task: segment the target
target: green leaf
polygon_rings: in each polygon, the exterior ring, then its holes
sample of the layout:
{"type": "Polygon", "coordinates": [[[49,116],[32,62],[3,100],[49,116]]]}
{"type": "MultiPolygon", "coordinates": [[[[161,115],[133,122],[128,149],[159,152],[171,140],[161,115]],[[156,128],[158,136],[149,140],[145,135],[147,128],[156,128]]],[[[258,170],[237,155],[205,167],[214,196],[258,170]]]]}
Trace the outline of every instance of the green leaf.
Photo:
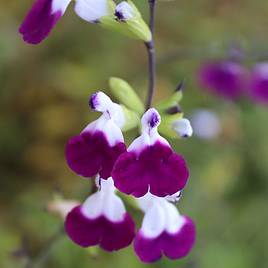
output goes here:
{"type": "Polygon", "coordinates": [[[125,118],[125,122],[124,126],[122,130],[125,131],[127,131],[137,127],[139,125],[140,121],[140,119],[137,113],[133,111],[130,110],[123,105],[120,106],[122,107],[124,114],[125,118]]]}
{"type": "Polygon", "coordinates": [[[168,109],[177,106],[182,99],[183,96],[182,91],[177,91],[169,97],[156,104],[155,107],[160,113],[163,112],[164,112],[168,109]]]}
{"type": "Polygon", "coordinates": [[[113,77],[112,76],[109,80],[109,84],[111,89],[112,94],[123,104],[130,109],[136,112],[141,116],[144,112],[144,106],[142,102],[138,96],[133,88],[124,80],[119,78],[113,77]]]}

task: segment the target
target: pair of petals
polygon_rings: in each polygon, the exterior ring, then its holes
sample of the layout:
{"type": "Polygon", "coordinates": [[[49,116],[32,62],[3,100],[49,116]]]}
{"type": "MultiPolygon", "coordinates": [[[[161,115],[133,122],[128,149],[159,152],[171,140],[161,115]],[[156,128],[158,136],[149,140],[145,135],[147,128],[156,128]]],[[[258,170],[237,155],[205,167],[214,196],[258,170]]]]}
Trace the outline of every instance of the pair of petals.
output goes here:
{"type": "Polygon", "coordinates": [[[83,204],[76,207],[67,215],[65,223],[65,229],[71,240],[82,247],[86,247],[98,245],[108,251],[118,250],[128,246],[132,241],[135,235],[135,224],[131,217],[127,214],[123,203],[121,199],[115,195],[115,190],[112,179],[110,178],[107,180],[100,180],[100,187],[99,191],[89,197],[83,204]]]}
{"type": "Polygon", "coordinates": [[[196,231],[195,230],[195,226],[193,222],[189,217],[181,216],[174,205],[168,202],[168,198],[161,198],[148,194],[144,197],[138,199],[139,206],[145,213],[141,228],[135,238],[134,243],[134,248],[136,253],[142,261],[147,263],[157,261],[164,255],[171,259],[179,259],[185,257],[191,250],[195,242],[196,231]]]}
{"type": "MultiPolygon", "coordinates": [[[[46,38],[58,21],[64,14],[68,6],[72,0],[36,0],[34,4],[28,13],[20,27],[19,31],[23,36],[24,41],[33,44],[38,44],[46,38]]],[[[89,22],[96,22],[100,17],[105,16],[110,14],[109,4],[107,0],[76,0],[75,7],[75,13],[83,19],[89,22]]]]}
{"type": "Polygon", "coordinates": [[[87,218],[82,212],[80,205],[71,211],[67,216],[65,224],[65,229],[67,233],[71,240],[82,247],[86,247],[98,245],[105,250],[110,251],[118,250],[122,248],[126,247],[130,245],[134,237],[135,233],[135,225],[131,217],[126,213],[124,215],[122,220],[118,222],[114,222],[108,219],[104,216],[100,216],[94,219],[87,218]]]}
{"type": "Polygon", "coordinates": [[[110,145],[105,135],[102,131],[91,132],[86,130],[79,135],[71,138],[68,142],[66,149],[66,156],[67,162],[70,168],[79,175],[84,177],[89,178],[99,173],[102,178],[106,179],[111,176],[111,172],[113,168],[114,164],[117,159],[122,153],[126,151],[126,147],[124,143],[119,141],[113,146],[110,145]]]}
{"type": "Polygon", "coordinates": [[[184,217],[185,222],[181,228],[175,233],[169,233],[165,231],[155,238],[147,238],[145,234],[141,231],[139,231],[135,238],[134,243],[134,248],[136,253],[142,261],[148,263],[156,261],[160,259],[164,255],[170,259],[179,259],[185,257],[189,253],[193,246],[195,241],[195,228],[194,224],[190,218],[184,217]]]}
{"type": "Polygon", "coordinates": [[[150,146],[146,146],[142,151],[137,154],[135,151],[126,152],[119,156],[118,160],[116,162],[112,172],[112,176],[115,182],[115,186],[122,192],[127,194],[131,194],[136,197],[143,197],[148,191],[154,195],[162,197],[174,194],[185,187],[189,174],[185,161],[182,156],[177,154],[168,146],[160,142],[157,142],[150,146]]]}

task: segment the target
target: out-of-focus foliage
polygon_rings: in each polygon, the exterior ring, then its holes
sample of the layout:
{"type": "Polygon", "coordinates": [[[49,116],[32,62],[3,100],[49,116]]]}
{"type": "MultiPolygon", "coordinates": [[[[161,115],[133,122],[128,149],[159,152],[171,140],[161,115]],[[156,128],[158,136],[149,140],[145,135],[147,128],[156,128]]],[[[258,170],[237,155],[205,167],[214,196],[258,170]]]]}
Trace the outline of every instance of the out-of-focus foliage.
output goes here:
{"type": "MultiPolygon", "coordinates": [[[[48,39],[39,46],[31,46],[23,43],[16,31],[32,1],[10,1],[0,2],[0,160],[1,188],[0,203],[0,267],[11,268],[25,267],[29,258],[36,259],[49,240],[61,227],[62,221],[47,213],[46,205],[52,198],[54,192],[60,190],[66,198],[83,200],[90,188],[87,182],[73,174],[66,166],[64,156],[64,146],[69,137],[78,133],[95,115],[89,112],[87,104],[89,94],[95,90],[108,89],[108,78],[112,76],[122,77],[137,89],[140,96],[144,99],[146,91],[146,52],[141,42],[131,40],[80,20],[70,9],[61,20],[48,39]]],[[[198,232],[197,243],[192,253],[185,260],[171,262],[164,259],[151,267],[181,268],[266,268],[268,264],[268,212],[267,208],[268,194],[268,139],[267,108],[245,102],[230,103],[209,95],[198,88],[196,81],[196,72],[201,60],[213,57],[223,57],[230,41],[239,41],[250,54],[246,62],[250,67],[256,57],[263,60],[267,52],[268,2],[263,0],[194,0],[159,1],[158,7],[156,44],[158,53],[158,84],[155,102],[172,93],[179,81],[186,78],[186,89],[182,104],[185,115],[190,115],[193,109],[210,108],[218,114],[223,124],[222,134],[214,141],[202,141],[194,137],[187,140],[176,140],[172,142],[178,152],[184,155],[191,169],[191,179],[178,206],[182,213],[188,214],[196,221],[198,232]]],[[[87,267],[147,267],[138,261],[131,248],[109,255],[101,251],[93,258],[88,252],[72,244],[64,235],[60,235],[41,259],[40,267],[60,268],[87,267]]],[[[136,5],[147,15],[147,0],[135,0],[136,5]]],[[[137,133],[133,131],[126,136],[128,143],[137,133]]],[[[133,211],[137,218],[141,217],[140,213],[133,211]]]]}

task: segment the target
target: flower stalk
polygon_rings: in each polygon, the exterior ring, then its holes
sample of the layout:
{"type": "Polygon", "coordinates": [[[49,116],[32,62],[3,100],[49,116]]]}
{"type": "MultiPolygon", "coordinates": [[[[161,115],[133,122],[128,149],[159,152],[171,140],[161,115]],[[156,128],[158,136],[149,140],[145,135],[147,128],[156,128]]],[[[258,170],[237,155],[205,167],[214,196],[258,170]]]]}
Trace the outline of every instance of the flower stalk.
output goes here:
{"type": "Polygon", "coordinates": [[[146,49],[147,47],[148,59],[148,90],[146,104],[146,110],[150,108],[151,106],[152,101],[156,85],[156,64],[155,49],[154,36],[155,22],[156,4],[157,0],[148,0],[149,2],[150,16],[150,21],[149,26],[152,34],[152,38],[151,41],[145,43],[146,49]]]}

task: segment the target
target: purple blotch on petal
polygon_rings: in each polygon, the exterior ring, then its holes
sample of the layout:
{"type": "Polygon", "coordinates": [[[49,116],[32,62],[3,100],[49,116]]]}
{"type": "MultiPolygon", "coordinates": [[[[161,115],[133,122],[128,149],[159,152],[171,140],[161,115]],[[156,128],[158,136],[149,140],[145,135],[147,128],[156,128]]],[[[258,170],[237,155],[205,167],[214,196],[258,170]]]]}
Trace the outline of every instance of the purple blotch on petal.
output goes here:
{"type": "Polygon", "coordinates": [[[118,222],[113,222],[108,219],[103,215],[93,219],[88,218],[83,215],[81,211],[81,206],[77,206],[67,215],[65,223],[65,229],[67,233],[71,240],[82,247],[86,247],[98,245],[104,249],[108,251],[112,251],[121,249],[130,245],[135,235],[135,226],[134,222],[130,216],[126,212],[122,221],[118,222]]]}
{"type": "Polygon", "coordinates": [[[99,103],[98,100],[98,93],[95,93],[91,95],[89,100],[89,104],[92,110],[95,110],[99,103]]]}
{"type": "Polygon", "coordinates": [[[94,176],[99,173],[102,179],[106,179],[110,177],[113,166],[119,155],[126,151],[126,145],[122,142],[117,143],[115,146],[111,147],[109,144],[107,139],[103,133],[99,131],[93,133],[86,131],[88,132],[83,132],[79,135],[74,137],[69,140],[66,146],[66,153],[65,153],[67,162],[70,168],[79,175],[83,176],[88,178],[94,176]]]}
{"type": "Polygon", "coordinates": [[[171,259],[179,259],[184,257],[190,252],[194,245],[196,235],[195,226],[191,219],[185,216],[185,222],[181,229],[176,233],[171,234],[165,231],[156,238],[148,238],[144,235],[142,231],[139,231],[135,238],[134,243],[134,248],[136,253],[143,262],[150,263],[158,260],[164,255],[171,259]]]}
{"type": "Polygon", "coordinates": [[[55,25],[62,15],[61,11],[56,12],[52,15],[52,0],[36,0],[36,1],[20,26],[19,31],[23,36],[24,41],[33,44],[37,44],[46,38],[55,25]]]}
{"type": "Polygon", "coordinates": [[[142,197],[147,193],[149,189],[151,193],[157,196],[162,197],[173,194],[184,188],[189,176],[189,172],[185,161],[183,157],[173,152],[171,148],[164,144],[158,142],[153,145],[147,147],[138,155],[134,152],[126,152],[119,156],[118,160],[115,163],[112,173],[112,177],[114,180],[115,185],[122,193],[131,194],[136,197],[142,197]]]}
{"type": "Polygon", "coordinates": [[[125,20],[125,18],[122,12],[118,11],[116,11],[114,15],[116,16],[117,20],[124,22],[125,20]]]}
{"type": "Polygon", "coordinates": [[[149,124],[151,128],[152,128],[156,127],[159,123],[160,121],[160,117],[158,113],[152,113],[150,119],[149,124]]]}

